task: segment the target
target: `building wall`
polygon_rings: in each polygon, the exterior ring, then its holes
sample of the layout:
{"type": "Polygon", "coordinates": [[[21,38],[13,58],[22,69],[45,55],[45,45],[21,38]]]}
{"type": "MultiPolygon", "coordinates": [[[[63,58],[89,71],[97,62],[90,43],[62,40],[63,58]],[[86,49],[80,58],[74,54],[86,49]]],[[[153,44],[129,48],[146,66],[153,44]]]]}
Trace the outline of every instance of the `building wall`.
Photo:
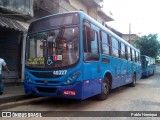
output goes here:
{"type": "Polygon", "coordinates": [[[78,10],[82,10],[87,13],[88,13],[88,9],[87,6],[84,5],[81,1],[77,0],[69,0],[71,5],[73,6],[78,10]]]}
{"type": "MultiPolygon", "coordinates": [[[[78,9],[74,6],[75,5],[69,4],[72,2],[68,2],[65,0],[59,0],[59,11],[57,12],[63,12],[70,11],[74,11],[78,9]]],[[[76,2],[78,0],[73,0],[76,2]]]]}
{"type": "Polygon", "coordinates": [[[96,20],[97,20],[97,8],[95,6],[91,6],[89,7],[79,0],[69,0],[71,5],[75,7],[77,10],[81,10],[88,14],[89,15],[96,20]]]}
{"type": "Polygon", "coordinates": [[[87,4],[80,0],[44,0],[46,1],[42,0],[35,0],[35,9],[34,7],[35,17],[32,19],[41,17],[51,14],[53,14],[61,12],[72,11],[81,10],[83,11],[93,18],[99,22],[99,23],[104,24],[106,20],[101,16],[98,13],[98,6],[99,8],[98,3],[96,6],[96,3],[94,4],[90,1],[92,3],[89,7],[87,4]]]}
{"type": "Polygon", "coordinates": [[[5,59],[6,62],[11,72],[12,71],[18,71],[22,68],[20,66],[21,64],[21,60],[20,62],[21,56],[21,48],[20,33],[17,31],[5,28],[1,28],[0,26],[0,57],[5,59]]]}
{"type": "Polygon", "coordinates": [[[79,0],[69,0],[71,5],[73,6],[78,10],[82,10],[90,16],[96,20],[100,23],[102,24],[106,21],[100,16],[99,16],[98,12],[98,8],[97,7],[99,6],[91,6],[89,7],[79,0]]]}
{"type": "Polygon", "coordinates": [[[21,14],[25,16],[25,17],[29,16],[27,17],[32,17],[34,16],[33,11],[33,0],[0,0],[0,7],[3,12],[7,12],[12,13],[21,14]]]}
{"type": "Polygon", "coordinates": [[[88,10],[88,15],[90,16],[99,22],[97,18],[98,16],[97,12],[98,14],[97,9],[97,7],[95,6],[91,6],[88,10]]]}
{"type": "Polygon", "coordinates": [[[129,38],[129,34],[124,34],[123,33],[122,38],[131,44],[134,45],[136,40],[138,39],[138,36],[135,34],[130,34],[130,36],[129,38]],[[130,40],[128,39],[130,38],[130,40]]]}
{"type": "Polygon", "coordinates": [[[97,17],[97,21],[103,25],[105,25],[105,20],[101,17],[98,15],[97,17]]]}

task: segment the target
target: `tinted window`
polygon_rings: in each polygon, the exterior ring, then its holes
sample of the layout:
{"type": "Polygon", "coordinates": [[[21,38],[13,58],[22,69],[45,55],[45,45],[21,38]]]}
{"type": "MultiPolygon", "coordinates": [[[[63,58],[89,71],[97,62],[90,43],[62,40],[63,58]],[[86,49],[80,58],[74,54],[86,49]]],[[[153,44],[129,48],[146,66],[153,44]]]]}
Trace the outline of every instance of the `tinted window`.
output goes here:
{"type": "Polygon", "coordinates": [[[99,60],[99,56],[98,43],[98,33],[94,30],[89,27],[84,25],[83,31],[83,35],[84,39],[83,37],[84,51],[84,60],[87,61],[97,61],[99,60]]]}
{"type": "Polygon", "coordinates": [[[131,61],[131,54],[130,47],[127,47],[128,56],[128,60],[131,61]]]}
{"type": "Polygon", "coordinates": [[[108,40],[109,35],[105,34],[107,33],[101,32],[101,41],[102,53],[105,54],[109,55],[110,51],[109,53],[109,38],[108,40]]]}
{"type": "Polygon", "coordinates": [[[119,53],[118,49],[119,49],[118,41],[114,38],[113,37],[111,38],[112,42],[112,56],[117,57],[119,57],[119,53]]]}
{"type": "Polygon", "coordinates": [[[56,29],[34,34],[30,36],[29,35],[27,40],[26,59],[26,65],[31,67],[52,68],[67,67],[71,65],[75,65],[78,62],[79,58],[79,28],[77,27],[70,27],[66,28],[62,28],[56,29]]]}
{"type": "Polygon", "coordinates": [[[126,59],[125,46],[122,42],[121,45],[121,58],[126,59]]]}

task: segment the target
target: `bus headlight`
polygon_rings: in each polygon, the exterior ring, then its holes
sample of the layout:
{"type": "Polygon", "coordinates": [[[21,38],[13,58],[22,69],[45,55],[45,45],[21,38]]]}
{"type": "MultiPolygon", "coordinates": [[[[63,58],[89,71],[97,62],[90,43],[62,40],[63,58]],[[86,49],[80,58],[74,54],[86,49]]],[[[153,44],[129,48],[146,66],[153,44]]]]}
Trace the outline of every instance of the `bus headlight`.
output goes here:
{"type": "Polygon", "coordinates": [[[72,84],[77,80],[80,74],[80,72],[76,72],[74,73],[67,78],[66,83],[67,85],[72,84]]]}
{"type": "Polygon", "coordinates": [[[28,79],[28,82],[31,83],[33,81],[30,79],[28,79]]]}
{"type": "Polygon", "coordinates": [[[28,78],[27,77],[26,82],[31,83],[32,81],[32,80],[28,78]]]}
{"type": "Polygon", "coordinates": [[[75,78],[74,74],[73,76],[72,74],[71,79],[74,80],[75,78]]]}
{"type": "Polygon", "coordinates": [[[32,80],[27,76],[25,76],[25,78],[26,82],[31,83],[32,83],[32,80]]]}
{"type": "Polygon", "coordinates": [[[72,82],[69,80],[67,80],[66,83],[69,84],[72,82]]]}

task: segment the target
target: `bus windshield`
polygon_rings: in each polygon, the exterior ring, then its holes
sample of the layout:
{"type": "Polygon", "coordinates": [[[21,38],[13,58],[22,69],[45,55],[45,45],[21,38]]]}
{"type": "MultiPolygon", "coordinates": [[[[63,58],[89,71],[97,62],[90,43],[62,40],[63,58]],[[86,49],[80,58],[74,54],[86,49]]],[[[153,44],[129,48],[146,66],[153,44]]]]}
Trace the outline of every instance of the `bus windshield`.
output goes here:
{"type": "Polygon", "coordinates": [[[26,66],[35,67],[47,68],[60,67],[66,67],[75,64],[79,59],[79,28],[77,27],[66,27],[66,28],[62,26],[56,29],[51,30],[43,32],[36,33],[28,36],[27,40],[26,61],[26,66]]]}

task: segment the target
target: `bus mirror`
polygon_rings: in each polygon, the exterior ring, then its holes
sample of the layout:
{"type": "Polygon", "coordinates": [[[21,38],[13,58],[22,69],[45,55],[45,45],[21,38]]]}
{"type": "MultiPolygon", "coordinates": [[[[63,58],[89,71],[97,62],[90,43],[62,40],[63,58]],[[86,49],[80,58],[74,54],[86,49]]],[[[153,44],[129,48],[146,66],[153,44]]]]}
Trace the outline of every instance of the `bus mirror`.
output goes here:
{"type": "Polygon", "coordinates": [[[90,29],[91,27],[91,26],[90,22],[84,19],[83,22],[84,25],[89,27],[90,29]]]}

